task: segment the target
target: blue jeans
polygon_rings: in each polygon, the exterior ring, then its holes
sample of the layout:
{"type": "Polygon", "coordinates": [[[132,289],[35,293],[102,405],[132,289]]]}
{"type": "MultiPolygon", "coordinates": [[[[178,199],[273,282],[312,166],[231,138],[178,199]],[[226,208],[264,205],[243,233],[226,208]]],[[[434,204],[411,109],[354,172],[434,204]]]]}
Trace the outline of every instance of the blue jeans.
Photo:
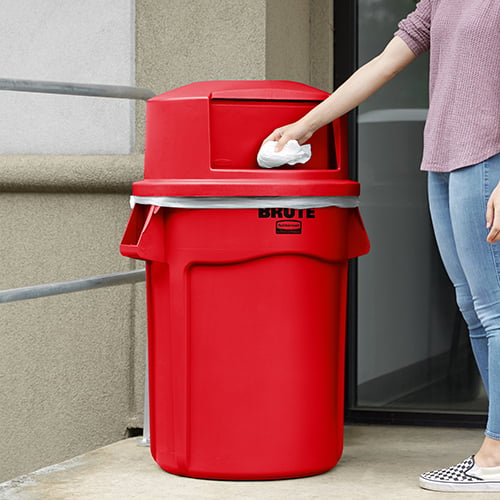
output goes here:
{"type": "Polygon", "coordinates": [[[472,349],[489,398],[488,420],[485,435],[500,441],[500,244],[491,244],[486,242],[487,232],[485,219],[486,207],[490,195],[500,179],[500,153],[483,162],[447,173],[429,172],[428,181],[429,201],[433,226],[439,250],[446,270],[455,288],[458,306],[469,328],[472,349]]]}

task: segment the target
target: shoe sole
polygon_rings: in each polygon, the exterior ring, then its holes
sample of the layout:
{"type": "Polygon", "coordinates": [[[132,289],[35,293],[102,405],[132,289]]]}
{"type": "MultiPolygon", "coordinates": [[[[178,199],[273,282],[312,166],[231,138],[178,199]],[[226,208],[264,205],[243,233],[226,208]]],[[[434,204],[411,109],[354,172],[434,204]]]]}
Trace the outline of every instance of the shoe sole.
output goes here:
{"type": "Polygon", "coordinates": [[[470,492],[487,492],[500,491],[500,481],[488,482],[484,481],[478,482],[456,482],[434,481],[422,478],[419,478],[420,487],[424,489],[436,491],[470,492]]]}

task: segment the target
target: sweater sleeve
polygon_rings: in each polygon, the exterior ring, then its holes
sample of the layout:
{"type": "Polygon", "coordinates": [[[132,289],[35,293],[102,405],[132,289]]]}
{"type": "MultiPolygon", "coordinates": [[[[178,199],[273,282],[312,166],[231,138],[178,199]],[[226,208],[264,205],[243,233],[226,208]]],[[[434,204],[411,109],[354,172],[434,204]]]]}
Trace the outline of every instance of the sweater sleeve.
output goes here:
{"type": "Polygon", "coordinates": [[[393,35],[400,37],[417,56],[429,50],[430,46],[431,7],[432,0],[420,0],[413,12],[412,12],[398,24],[398,31],[393,35]]]}

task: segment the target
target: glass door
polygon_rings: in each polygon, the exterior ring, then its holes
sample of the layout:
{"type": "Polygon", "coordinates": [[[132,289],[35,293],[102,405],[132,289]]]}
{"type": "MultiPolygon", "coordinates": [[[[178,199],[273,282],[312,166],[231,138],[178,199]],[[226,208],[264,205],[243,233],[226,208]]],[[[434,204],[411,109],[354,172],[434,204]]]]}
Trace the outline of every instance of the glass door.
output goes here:
{"type": "MultiPolygon", "coordinates": [[[[372,245],[371,253],[358,259],[351,272],[351,301],[354,307],[349,335],[348,384],[348,419],[386,418],[389,412],[392,420],[404,420],[419,415],[426,420],[483,422],[488,403],[471,352],[466,328],[455,304],[454,292],[441,263],[432,232],[426,196],[426,174],[419,170],[422,151],[422,138],[428,103],[428,56],[421,56],[358,109],[351,117],[351,162],[354,166],[353,174],[361,183],[361,210],[372,245]]],[[[344,79],[350,72],[381,52],[397,28],[397,23],[415,8],[416,0],[360,0],[347,2],[336,1],[336,75],[344,79]]]]}

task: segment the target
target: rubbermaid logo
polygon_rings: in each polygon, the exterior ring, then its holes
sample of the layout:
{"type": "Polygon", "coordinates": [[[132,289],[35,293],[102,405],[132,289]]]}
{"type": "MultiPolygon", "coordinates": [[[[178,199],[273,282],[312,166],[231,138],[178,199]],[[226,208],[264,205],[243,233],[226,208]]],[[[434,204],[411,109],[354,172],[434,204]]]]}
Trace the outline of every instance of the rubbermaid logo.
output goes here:
{"type": "Polygon", "coordinates": [[[276,221],[276,234],[302,234],[302,222],[298,220],[293,220],[287,219],[285,220],[280,220],[276,221]]]}

